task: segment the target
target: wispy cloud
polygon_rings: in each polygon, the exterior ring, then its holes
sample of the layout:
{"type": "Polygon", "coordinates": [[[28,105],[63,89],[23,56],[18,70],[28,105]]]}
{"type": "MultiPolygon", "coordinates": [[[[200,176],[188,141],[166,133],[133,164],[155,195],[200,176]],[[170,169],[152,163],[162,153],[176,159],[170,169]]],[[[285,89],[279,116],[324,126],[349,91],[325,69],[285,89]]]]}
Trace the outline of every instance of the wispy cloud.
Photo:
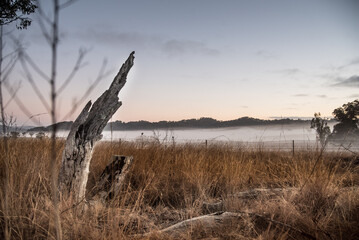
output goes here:
{"type": "Polygon", "coordinates": [[[89,29],[87,30],[81,31],[76,34],[78,38],[82,40],[87,41],[104,44],[117,46],[121,45],[138,46],[138,45],[142,47],[155,44],[159,44],[161,40],[158,36],[154,36],[150,35],[142,34],[138,32],[117,32],[112,30],[104,29],[89,29]]]}
{"type": "Polygon", "coordinates": [[[286,75],[293,75],[297,74],[301,72],[301,70],[297,68],[289,68],[285,69],[277,70],[276,72],[286,75]]]}
{"type": "Polygon", "coordinates": [[[221,53],[217,50],[212,48],[207,47],[203,42],[187,40],[179,40],[174,39],[166,41],[162,44],[161,50],[165,53],[170,56],[182,55],[183,54],[191,53],[210,56],[216,56],[220,54],[221,53]]]}
{"type": "Polygon", "coordinates": [[[157,50],[169,56],[176,56],[186,54],[192,54],[210,56],[218,56],[221,52],[218,50],[207,46],[204,42],[185,39],[180,40],[176,39],[167,39],[161,36],[145,34],[137,32],[117,32],[113,30],[101,29],[89,29],[84,31],[77,33],[78,38],[85,41],[90,41],[98,43],[116,46],[123,45],[133,48],[149,48],[157,50]]]}
{"type": "Polygon", "coordinates": [[[353,98],[358,99],[359,98],[359,94],[353,94],[347,97],[349,98],[353,98]]]}
{"type": "Polygon", "coordinates": [[[277,55],[274,54],[268,51],[264,50],[260,50],[254,53],[256,54],[254,55],[267,59],[277,58],[277,55]]]}
{"type": "Polygon", "coordinates": [[[310,95],[306,94],[296,94],[291,96],[298,97],[307,97],[310,95]]]}
{"type": "Polygon", "coordinates": [[[341,66],[340,66],[336,69],[341,70],[344,68],[349,67],[354,65],[358,65],[359,63],[359,57],[353,59],[352,60],[345,64],[341,66]]]}
{"type": "Polygon", "coordinates": [[[359,64],[359,57],[356,58],[352,60],[351,60],[349,64],[351,65],[355,65],[359,64]]]}
{"type": "Polygon", "coordinates": [[[322,98],[327,98],[327,95],[317,95],[317,97],[322,98]]]}
{"type": "Polygon", "coordinates": [[[348,78],[338,78],[336,83],[332,84],[332,86],[347,87],[359,87],[359,76],[355,75],[352,76],[348,78]]]}

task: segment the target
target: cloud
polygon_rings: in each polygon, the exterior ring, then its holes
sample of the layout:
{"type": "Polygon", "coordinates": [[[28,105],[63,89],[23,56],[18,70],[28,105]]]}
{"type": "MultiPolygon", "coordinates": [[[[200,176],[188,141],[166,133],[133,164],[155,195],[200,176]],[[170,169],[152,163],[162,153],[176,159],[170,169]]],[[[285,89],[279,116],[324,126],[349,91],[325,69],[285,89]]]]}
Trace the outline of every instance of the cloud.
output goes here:
{"type": "Polygon", "coordinates": [[[359,64],[359,57],[358,57],[354,59],[349,62],[349,65],[355,65],[359,64]]]}
{"type": "Polygon", "coordinates": [[[202,42],[187,40],[177,40],[174,39],[166,41],[162,44],[161,50],[166,54],[170,56],[182,55],[183,54],[191,53],[210,56],[217,56],[221,53],[218,50],[211,48],[208,47],[202,42]]]}
{"type": "Polygon", "coordinates": [[[277,71],[277,72],[287,75],[293,75],[297,74],[301,72],[301,70],[297,68],[290,68],[286,69],[282,69],[277,71]]]}
{"type": "Polygon", "coordinates": [[[348,63],[338,67],[337,69],[339,70],[343,70],[342,69],[350,66],[357,65],[359,64],[359,57],[358,57],[356,58],[355,58],[348,62],[348,63]]]}
{"type": "Polygon", "coordinates": [[[87,41],[91,41],[102,44],[113,45],[117,46],[122,44],[125,45],[134,46],[138,45],[143,46],[151,45],[155,43],[160,41],[159,37],[155,36],[147,35],[136,32],[117,32],[112,30],[102,29],[89,29],[84,31],[76,33],[79,39],[87,41]]]}
{"type": "Polygon", "coordinates": [[[317,97],[322,98],[327,98],[327,95],[317,95],[317,97]]]}
{"type": "Polygon", "coordinates": [[[291,96],[298,97],[307,97],[310,95],[306,94],[296,94],[291,96]]]}
{"type": "Polygon", "coordinates": [[[260,51],[255,52],[255,56],[256,55],[263,58],[268,59],[272,59],[277,57],[278,56],[270,52],[263,50],[258,50],[260,51]]]}
{"type": "Polygon", "coordinates": [[[337,79],[337,83],[333,84],[332,85],[332,86],[347,87],[359,87],[359,76],[355,75],[352,76],[348,78],[342,79],[344,78],[339,78],[337,79]]]}
{"type": "Polygon", "coordinates": [[[166,39],[163,37],[156,35],[145,34],[137,32],[119,32],[109,29],[90,29],[83,31],[76,34],[79,39],[86,41],[92,41],[96,43],[103,44],[112,45],[117,48],[120,45],[124,45],[133,48],[149,48],[157,50],[169,56],[176,56],[186,54],[193,54],[209,56],[217,56],[221,53],[217,50],[209,47],[203,42],[185,39],[184,40],[170,39],[166,39]]]}
{"type": "Polygon", "coordinates": [[[359,98],[359,94],[353,94],[347,97],[349,98],[353,98],[358,99],[359,98]]]}

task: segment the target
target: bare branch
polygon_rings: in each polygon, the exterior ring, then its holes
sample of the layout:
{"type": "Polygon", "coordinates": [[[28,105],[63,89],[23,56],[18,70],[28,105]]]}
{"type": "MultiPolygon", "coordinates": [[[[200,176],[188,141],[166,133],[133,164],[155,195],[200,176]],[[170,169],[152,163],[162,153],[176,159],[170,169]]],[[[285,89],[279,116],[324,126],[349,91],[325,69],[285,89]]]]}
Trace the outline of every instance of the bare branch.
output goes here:
{"type": "Polygon", "coordinates": [[[25,72],[26,78],[29,82],[31,86],[42,103],[46,109],[46,110],[50,112],[50,107],[47,102],[46,100],[37,86],[34,80],[33,79],[31,74],[28,68],[27,67],[26,63],[22,57],[20,57],[20,61],[25,72]]]}
{"type": "Polygon", "coordinates": [[[44,37],[47,41],[48,44],[51,45],[52,40],[49,33],[48,33],[46,28],[43,22],[44,21],[39,20],[39,25],[42,33],[44,37]]]}
{"type": "MultiPolygon", "coordinates": [[[[17,96],[17,95],[13,93],[17,91],[11,87],[7,84],[4,85],[7,91],[13,96],[13,100],[14,100],[16,104],[23,113],[30,119],[31,115],[32,117],[33,115],[31,112],[17,96]]],[[[36,125],[38,123],[34,121],[33,121],[36,125]]]]}
{"type": "Polygon", "coordinates": [[[39,19],[40,21],[43,20],[48,24],[51,25],[52,23],[52,22],[48,16],[47,16],[43,10],[41,3],[41,1],[37,1],[38,6],[37,11],[40,15],[42,19],[39,19]]]}
{"type": "Polygon", "coordinates": [[[24,55],[22,55],[25,59],[36,72],[43,78],[48,82],[49,82],[49,78],[35,63],[31,58],[29,55],[24,52],[21,53],[24,55]]]}
{"type": "Polygon", "coordinates": [[[58,96],[67,86],[72,80],[73,78],[76,74],[80,68],[85,66],[85,64],[82,64],[83,59],[87,52],[86,50],[80,48],[78,57],[73,69],[72,70],[70,74],[64,82],[59,88],[57,91],[58,96]]]}
{"type": "Polygon", "coordinates": [[[62,9],[63,9],[69,6],[78,0],[69,0],[65,2],[61,4],[60,4],[59,8],[62,9]]]}
{"type": "Polygon", "coordinates": [[[18,53],[18,49],[15,49],[14,51],[7,54],[8,55],[3,56],[3,60],[7,58],[8,57],[9,57],[18,53]]]}
{"type": "MultiPolygon", "coordinates": [[[[21,86],[20,82],[17,87],[14,89],[15,88],[11,88],[11,93],[9,90],[8,92],[10,93],[10,97],[8,101],[6,102],[4,106],[4,111],[7,107],[12,101],[15,97],[21,86]]],[[[4,86],[5,85],[7,90],[10,89],[7,85],[6,87],[7,84],[5,82],[4,86]]]]}
{"type": "Polygon", "coordinates": [[[20,19],[24,16],[22,15],[18,15],[20,16],[16,16],[16,17],[3,22],[2,26],[3,25],[6,25],[16,21],[19,19],[20,19]]]}
{"type": "Polygon", "coordinates": [[[104,60],[101,67],[97,77],[94,82],[90,85],[82,96],[78,101],[73,104],[73,106],[70,111],[66,114],[62,120],[62,121],[70,117],[82,103],[86,100],[88,96],[103,79],[109,75],[112,71],[109,71],[105,72],[106,64],[107,66],[107,62],[108,61],[104,60]]]}
{"type": "Polygon", "coordinates": [[[1,74],[5,75],[2,77],[2,82],[5,83],[7,81],[8,77],[12,71],[16,63],[16,59],[12,59],[4,68],[2,71],[4,72],[1,74]]]}

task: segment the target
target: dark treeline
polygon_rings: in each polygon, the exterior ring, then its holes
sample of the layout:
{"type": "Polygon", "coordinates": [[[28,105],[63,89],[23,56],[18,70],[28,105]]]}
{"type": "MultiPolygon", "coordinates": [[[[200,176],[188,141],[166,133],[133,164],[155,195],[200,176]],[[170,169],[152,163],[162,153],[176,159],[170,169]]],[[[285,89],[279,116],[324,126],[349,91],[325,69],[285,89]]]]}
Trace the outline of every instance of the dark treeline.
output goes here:
{"type": "MultiPolygon", "coordinates": [[[[57,130],[70,130],[71,127],[73,122],[71,121],[64,121],[66,122],[62,122],[56,123],[57,127],[57,130]]],[[[44,132],[51,131],[52,129],[52,125],[50,125],[46,127],[37,127],[31,128],[26,131],[30,132],[44,132]]]]}
{"type": "MultiPolygon", "coordinates": [[[[284,119],[266,120],[259,119],[247,117],[243,117],[233,120],[221,121],[211,118],[190,119],[178,121],[161,121],[157,122],[141,121],[136,121],[126,122],[118,121],[112,122],[107,124],[105,130],[144,130],[165,129],[188,128],[221,128],[230,127],[247,126],[270,125],[294,124],[307,123],[309,124],[310,120],[303,120],[299,119],[295,120],[287,118],[284,119]]],[[[73,122],[69,121],[67,122],[63,122],[57,123],[57,130],[69,130],[73,122]]],[[[29,129],[28,131],[33,131],[37,132],[42,131],[51,131],[52,125],[45,127],[37,127],[29,129]]]]}
{"type": "MultiPolygon", "coordinates": [[[[157,122],[141,121],[136,121],[126,122],[118,121],[112,122],[107,124],[105,130],[145,130],[164,129],[187,128],[220,128],[231,127],[246,126],[269,125],[296,124],[301,123],[306,123],[310,124],[308,120],[303,120],[299,119],[295,120],[287,118],[284,119],[266,120],[259,119],[247,117],[244,117],[233,120],[221,121],[211,118],[190,119],[178,121],[161,121],[157,122]]],[[[57,130],[69,130],[73,122],[69,121],[67,122],[63,122],[57,123],[57,130]]],[[[51,131],[52,125],[45,127],[37,127],[29,129],[28,131],[51,131]]]]}
{"type": "Polygon", "coordinates": [[[264,120],[253,118],[247,117],[243,117],[235,120],[221,121],[211,118],[190,119],[178,121],[161,121],[157,122],[141,121],[128,122],[116,121],[108,124],[105,130],[110,130],[112,127],[112,130],[143,130],[164,129],[187,128],[218,128],[233,127],[244,126],[267,125],[295,124],[298,123],[306,123],[309,121],[305,120],[280,119],[272,120],[264,120]]]}

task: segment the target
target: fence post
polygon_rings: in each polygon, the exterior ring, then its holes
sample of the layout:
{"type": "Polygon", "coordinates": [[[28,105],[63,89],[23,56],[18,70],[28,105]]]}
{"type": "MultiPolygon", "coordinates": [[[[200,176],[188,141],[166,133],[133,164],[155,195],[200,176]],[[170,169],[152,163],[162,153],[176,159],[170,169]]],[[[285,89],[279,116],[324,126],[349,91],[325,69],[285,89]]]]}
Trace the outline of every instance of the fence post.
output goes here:
{"type": "Polygon", "coordinates": [[[295,147],[294,140],[292,140],[292,151],[293,157],[295,152],[295,147]]]}

